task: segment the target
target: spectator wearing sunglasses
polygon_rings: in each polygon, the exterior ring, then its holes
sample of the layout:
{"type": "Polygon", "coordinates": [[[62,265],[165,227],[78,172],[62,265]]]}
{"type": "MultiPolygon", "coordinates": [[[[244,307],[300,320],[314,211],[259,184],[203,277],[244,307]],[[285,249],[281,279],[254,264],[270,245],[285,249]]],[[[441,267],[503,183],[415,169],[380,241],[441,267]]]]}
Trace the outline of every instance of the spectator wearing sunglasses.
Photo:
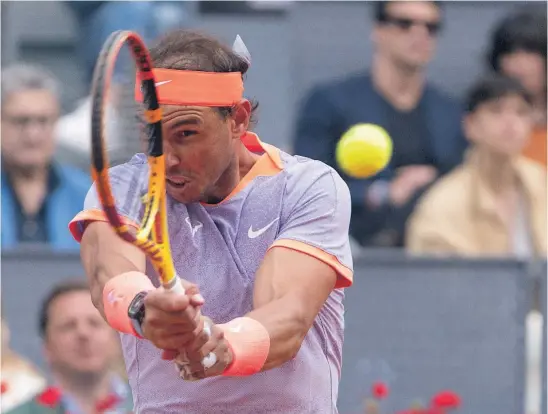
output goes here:
{"type": "Polygon", "coordinates": [[[461,108],[457,103],[426,81],[426,67],[434,55],[438,37],[442,27],[442,9],[440,3],[423,1],[415,2],[382,1],[374,3],[374,28],[371,37],[374,49],[371,68],[343,80],[315,87],[306,99],[297,122],[294,147],[297,154],[320,160],[335,168],[346,180],[352,193],[353,213],[350,232],[354,239],[364,246],[400,247],[403,243],[405,223],[422,193],[438,177],[448,172],[461,161],[466,144],[461,131],[461,108]],[[353,179],[345,175],[336,164],[334,156],[336,145],[341,136],[348,128],[357,123],[373,123],[384,127],[393,139],[394,153],[390,165],[383,171],[371,179],[353,179]]]}
{"type": "Polygon", "coordinates": [[[56,250],[75,250],[79,247],[66,230],[69,221],[81,208],[90,184],[89,177],[83,172],[65,165],[61,165],[53,161],[55,146],[54,131],[59,115],[59,98],[60,88],[56,79],[43,68],[26,64],[16,64],[2,70],[1,89],[1,144],[2,160],[1,191],[1,220],[2,224],[1,241],[2,249],[15,248],[27,243],[36,244],[46,244],[56,250]]]}

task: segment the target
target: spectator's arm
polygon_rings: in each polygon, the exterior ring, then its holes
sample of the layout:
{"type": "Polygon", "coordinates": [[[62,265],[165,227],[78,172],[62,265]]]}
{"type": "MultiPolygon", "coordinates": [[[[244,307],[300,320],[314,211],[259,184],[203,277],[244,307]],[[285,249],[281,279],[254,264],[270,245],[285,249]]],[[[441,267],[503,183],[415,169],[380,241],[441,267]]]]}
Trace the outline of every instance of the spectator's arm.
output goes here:
{"type": "MultiPolygon", "coordinates": [[[[366,195],[369,187],[374,180],[354,179],[344,174],[339,168],[335,159],[335,153],[337,142],[345,131],[346,125],[339,110],[330,97],[327,89],[315,88],[305,100],[296,124],[296,134],[294,140],[294,154],[303,156],[321,161],[335,169],[341,176],[347,184],[349,188],[353,205],[362,208],[366,208],[366,195]]],[[[388,179],[388,170],[379,175],[375,179],[388,179]]]]}
{"type": "Polygon", "coordinates": [[[426,199],[419,203],[413,214],[411,214],[407,223],[407,227],[405,245],[406,250],[411,253],[423,255],[454,255],[462,252],[461,244],[458,239],[458,231],[449,223],[450,219],[445,214],[445,210],[443,206],[426,199]]]}

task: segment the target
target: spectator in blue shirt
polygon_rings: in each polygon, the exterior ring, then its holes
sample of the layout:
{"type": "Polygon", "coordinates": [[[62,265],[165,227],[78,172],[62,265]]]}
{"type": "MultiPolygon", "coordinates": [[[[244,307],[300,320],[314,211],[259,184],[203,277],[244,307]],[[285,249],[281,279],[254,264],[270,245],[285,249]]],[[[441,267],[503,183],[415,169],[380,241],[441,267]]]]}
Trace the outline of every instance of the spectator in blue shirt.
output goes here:
{"type": "Polygon", "coordinates": [[[55,78],[43,68],[24,64],[16,64],[2,70],[1,83],[1,135],[2,168],[1,183],[1,220],[2,224],[1,241],[2,249],[14,248],[23,243],[44,243],[57,250],[78,250],[78,245],[74,242],[67,229],[68,222],[81,208],[90,183],[88,175],[81,171],[65,165],[59,165],[52,159],[55,149],[54,128],[59,116],[59,85],[55,78]]]}

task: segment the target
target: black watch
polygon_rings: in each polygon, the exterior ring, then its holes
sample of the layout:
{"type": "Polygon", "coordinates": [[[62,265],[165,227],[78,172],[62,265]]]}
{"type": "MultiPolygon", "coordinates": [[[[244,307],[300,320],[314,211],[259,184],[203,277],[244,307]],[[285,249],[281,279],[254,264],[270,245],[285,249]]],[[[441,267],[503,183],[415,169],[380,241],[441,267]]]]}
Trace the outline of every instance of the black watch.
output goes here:
{"type": "Polygon", "coordinates": [[[143,337],[143,331],[141,326],[145,316],[145,311],[144,300],[148,292],[142,291],[136,295],[130,304],[128,310],[128,315],[130,319],[134,329],[139,336],[143,337]]]}

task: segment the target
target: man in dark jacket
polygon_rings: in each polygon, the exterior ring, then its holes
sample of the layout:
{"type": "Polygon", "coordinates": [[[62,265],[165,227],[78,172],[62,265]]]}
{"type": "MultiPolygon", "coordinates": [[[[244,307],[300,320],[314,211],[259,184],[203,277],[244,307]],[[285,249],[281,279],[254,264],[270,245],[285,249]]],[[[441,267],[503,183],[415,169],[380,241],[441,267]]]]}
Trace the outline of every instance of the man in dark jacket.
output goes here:
{"type": "Polygon", "coordinates": [[[436,2],[390,2],[375,2],[375,26],[372,37],[375,48],[372,65],[368,72],[355,75],[342,81],[315,87],[307,98],[297,123],[294,153],[323,161],[337,169],[346,180],[352,193],[353,213],[350,233],[361,244],[367,246],[402,246],[406,221],[423,191],[438,177],[447,172],[460,162],[466,144],[461,131],[461,109],[458,104],[427,83],[425,69],[432,57],[442,22],[440,5],[436,2]],[[357,123],[371,123],[380,125],[387,130],[394,142],[394,152],[390,165],[374,178],[359,180],[344,176],[336,164],[334,157],[336,144],[346,130],[357,123]]]}

